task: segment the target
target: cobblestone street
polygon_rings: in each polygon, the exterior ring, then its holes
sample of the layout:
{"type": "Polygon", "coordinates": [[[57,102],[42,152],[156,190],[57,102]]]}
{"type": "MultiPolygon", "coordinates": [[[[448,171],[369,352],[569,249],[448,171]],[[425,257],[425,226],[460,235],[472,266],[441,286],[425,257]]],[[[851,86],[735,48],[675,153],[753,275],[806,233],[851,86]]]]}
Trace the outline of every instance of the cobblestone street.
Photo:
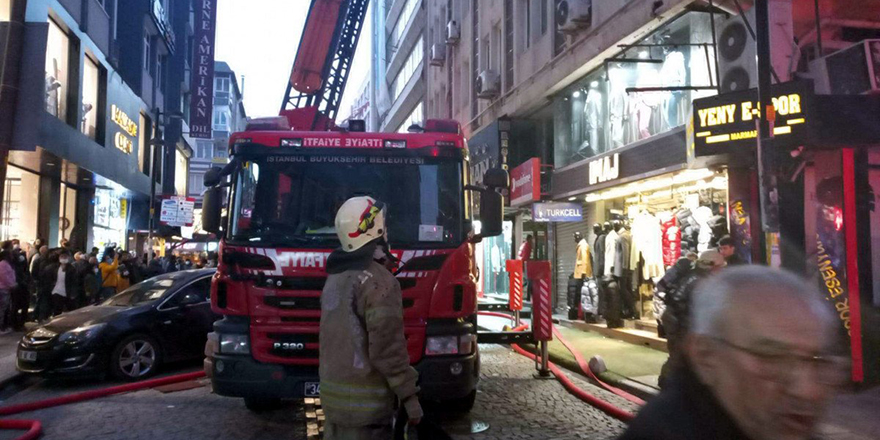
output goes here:
{"type": "MultiPolygon", "coordinates": [[[[189,390],[167,393],[151,390],[132,393],[17,415],[15,418],[42,420],[46,440],[87,439],[162,439],[166,440],[305,439],[305,421],[302,408],[294,404],[283,409],[262,414],[255,414],[245,409],[242,401],[213,395],[206,385],[189,390]]],[[[503,346],[487,345],[482,347],[483,377],[476,405],[469,417],[430,414],[455,440],[534,439],[609,439],[620,433],[624,425],[568,394],[557,381],[533,379],[534,363],[503,346]],[[471,424],[488,423],[488,430],[475,434],[470,433],[471,424]]],[[[44,381],[20,392],[3,403],[7,405],[42,399],[104,386],[100,384],[73,386],[44,381]]],[[[575,379],[585,389],[629,410],[634,409],[632,405],[581,380],[575,379]]],[[[13,431],[5,431],[0,439],[14,439],[13,431]]]]}

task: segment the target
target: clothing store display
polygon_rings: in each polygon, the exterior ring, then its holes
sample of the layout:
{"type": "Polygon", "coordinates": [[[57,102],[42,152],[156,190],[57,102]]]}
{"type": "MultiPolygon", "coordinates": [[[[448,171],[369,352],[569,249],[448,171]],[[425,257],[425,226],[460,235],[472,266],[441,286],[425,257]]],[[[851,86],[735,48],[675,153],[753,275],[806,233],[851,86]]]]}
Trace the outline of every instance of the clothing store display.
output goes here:
{"type": "Polygon", "coordinates": [[[583,114],[585,123],[584,126],[584,141],[588,143],[590,148],[594,154],[600,154],[605,151],[599,139],[604,127],[603,96],[599,89],[595,87],[591,87],[588,92],[586,104],[584,105],[583,114]]]}
{"type": "Polygon", "coordinates": [[[616,230],[610,230],[605,238],[605,246],[604,267],[603,274],[606,276],[615,276],[615,264],[618,260],[618,253],[620,246],[620,237],[616,230]]]}
{"type": "Polygon", "coordinates": [[[644,260],[644,264],[642,268],[642,279],[646,279],[656,278],[662,276],[664,272],[662,245],[661,239],[662,235],[659,220],[647,211],[643,211],[633,220],[632,227],[632,250],[630,262],[630,267],[636,267],[638,263],[638,259],[639,253],[644,260]]]}
{"type": "Polygon", "coordinates": [[[568,280],[567,293],[568,319],[574,320],[579,319],[581,298],[581,291],[584,284],[585,280],[572,277],[568,280]]]}
{"type": "Polygon", "coordinates": [[[581,239],[577,244],[574,277],[580,279],[587,277],[593,277],[593,265],[591,259],[591,252],[590,247],[586,239],[581,239]]]}
{"type": "Polygon", "coordinates": [[[632,233],[628,227],[619,231],[621,247],[619,258],[621,262],[615,266],[622,272],[633,269],[633,266],[631,262],[632,244],[632,233]]]}
{"type": "Polygon", "coordinates": [[[678,260],[681,255],[681,231],[677,224],[676,218],[670,214],[662,218],[661,230],[662,236],[664,267],[672,266],[678,260]]]}
{"type": "Polygon", "coordinates": [[[600,278],[606,273],[604,272],[605,266],[605,250],[606,234],[598,234],[595,240],[592,251],[593,259],[593,273],[595,278],[600,278]]]}
{"type": "Polygon", "coordinates": [[[698,252],[704,252],[710,248],[710,242],[712,238],[712,231],[709,222],[713,215],[711,209],[701,205],[694,213],[693,217],[697,222],[700,228],[698,238],[698,243],[697,248],[698,252]]]}
{"type": "Polygon", "coordinates": [[[585,319],[598,315],[599,288],[595,279],[590,278],[584,282],[581,288],[581,308],[585,319]]]}
{"type": "Polygon", "coordinates": [[[600,306],[601,310],[600,314],[605,318],[606,322],[607,328],[618,328],[623,327],[623,319],[621,307],[621,298],[620,285],[618,279],[614,278],[606,278],[600,282],[605,288],[600,290],[600,306]]]}

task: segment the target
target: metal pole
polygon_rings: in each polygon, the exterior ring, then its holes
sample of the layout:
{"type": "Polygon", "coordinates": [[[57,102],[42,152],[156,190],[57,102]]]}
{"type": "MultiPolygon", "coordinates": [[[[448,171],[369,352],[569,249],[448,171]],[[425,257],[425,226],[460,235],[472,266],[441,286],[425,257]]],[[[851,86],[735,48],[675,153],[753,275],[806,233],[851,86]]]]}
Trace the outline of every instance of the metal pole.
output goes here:
{"type": "Polygon", "coordinates": [[[771,88],[771,56],[769,30],[770,31],[768,0],[757,0],[754,6],[756,14],[758,73],[758,95],[760,115],[758,122],[758,146],[760,193],[760,199],[764,228],[768,232],[776,232],[777,215],[773,213],[775,207],[771,205],[770,193],[774,188],[773,176],[775,169],[775,157],[770,140],[771,135],[768,116],[772,111],[771,88]]]}
{"type": "Polygon", "coordinates": [[[158,154],[157,155],[158,146],[155,142],[159,137],[159,123],[160,113],[158,108],[154,108],[154,115],[153,138],[149,144],[151,151],[150,165],[151,169],[150,176],[149,220],[148,239],[148,262],[152,261],[153,257],[153,246],[154,216],[155,212],[154,205],[156,194],[156,165],[158,154]]]}
{"type": "Polygon", "coordinates": [[[820,14],[819,0],[814,0],[815,18],[817,41],[818,51],[819,49],[818,57],[824,56],[823,44],[822,39],[821,29],[820,14]]]}
{"type": "Polygon", "coordinates": [[[516,327],[520,327],[521,323],[520,311],[514,311],[515,328],[516,327]]]}
{"type": "Polygon", "coordinates": [[[548,341],[541,341],[541,364],[539,372],[539,376],[546,377],[550,376],[550,372],[548,367],[549,361],[549,352],[548,341]]]}

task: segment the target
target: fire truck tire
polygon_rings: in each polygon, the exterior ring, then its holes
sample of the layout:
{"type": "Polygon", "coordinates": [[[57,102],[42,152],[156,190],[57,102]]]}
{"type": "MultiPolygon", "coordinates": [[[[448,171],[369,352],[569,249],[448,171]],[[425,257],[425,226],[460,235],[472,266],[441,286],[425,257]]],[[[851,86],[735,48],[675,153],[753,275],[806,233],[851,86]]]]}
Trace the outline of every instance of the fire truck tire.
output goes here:
{"type": "Polygon", "coordinates": [[[443,402],[443,407],[449,408],[452,412],[459,413],[469,413],[473,409],[475,402],[477,394],[476,388],[467,395],[463,397],[443,402]]]}
{"type": "Polygon", "coordinates": [[[281,399],[275,398],[249,397],[245,397],[244,400],[246,408],[251,411],[256,412],[264,412],[279,409],[282,405],[281,399]]]}

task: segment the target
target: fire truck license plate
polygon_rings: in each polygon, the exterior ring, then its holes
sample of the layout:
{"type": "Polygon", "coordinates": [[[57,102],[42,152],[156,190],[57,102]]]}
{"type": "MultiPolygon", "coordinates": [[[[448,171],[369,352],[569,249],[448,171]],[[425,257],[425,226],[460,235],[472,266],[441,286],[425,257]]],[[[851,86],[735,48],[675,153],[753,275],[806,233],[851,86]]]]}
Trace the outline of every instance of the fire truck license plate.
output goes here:
{"type": "Polygon", "coordinates": [[[305,397],[319,397],[320,391],[320,382],[306,382],[304,386],[304,393],[305,397]]]}

